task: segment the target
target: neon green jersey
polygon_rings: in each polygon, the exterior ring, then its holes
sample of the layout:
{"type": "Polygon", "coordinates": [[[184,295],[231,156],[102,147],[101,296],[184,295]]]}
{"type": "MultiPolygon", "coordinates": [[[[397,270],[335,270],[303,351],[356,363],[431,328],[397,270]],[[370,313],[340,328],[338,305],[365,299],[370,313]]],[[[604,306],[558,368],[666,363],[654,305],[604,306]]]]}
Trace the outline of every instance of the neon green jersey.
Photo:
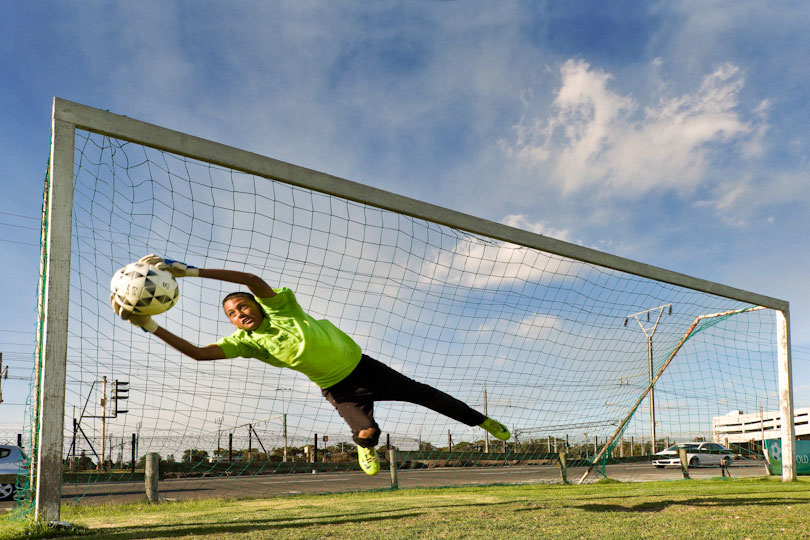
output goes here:
{"type": "Polygon", "coordinates": [[[227,358],[241,357],[258,359],[273,366],[291,368],[304,374],[321,388],[327,388],[341,381],[351,373],[360,361],[361,349],[352,339],[327,320],[317,320],[305,313],[298,303],[292,291],[286,288],[274,289],[277,294],[270,298],[254,298],[266,315],[260,326],[255,331],[238,330],[231,335],[223,338],[216,342],[227,358]]]}

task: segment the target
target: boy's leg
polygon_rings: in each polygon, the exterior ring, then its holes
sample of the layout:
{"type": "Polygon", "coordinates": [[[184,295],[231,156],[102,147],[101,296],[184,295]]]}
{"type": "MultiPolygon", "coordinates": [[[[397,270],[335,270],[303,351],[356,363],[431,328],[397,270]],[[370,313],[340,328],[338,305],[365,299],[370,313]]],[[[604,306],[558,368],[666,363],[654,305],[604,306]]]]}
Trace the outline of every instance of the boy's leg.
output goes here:
{"type": "Polygon", "coordinates": [[[498,439],[504,441],[509,439],[511,435],[507,427],[475,410],[456,398],[429,385],[416,381],[369,357],[364,356],[363,361],[365,374],[373,384],[372,396],[375,401],[403,401],[421,405],[469,426],[480,426],[498,439]]]}
{"type": "Polygon", "coordinates": [[[380,435],[380,430],[373,418],[373,401],[358,398],[352,395],[356,388],[351,385],[342,382],[332,387],[322,390],[322,394],[338,411],[341,416],[347,423],[352,431],[352,437],[357,445],[358,461],[362,470],[369,475],[376,475],[379,471],[379,462],[376,452],[376,448],[380,435]]]}
{"type": "Polygon", "coordinates": [[[363,355],[361,361],[352,373],[342,381],[331,387],[322,390],[322,394],[337,410],[351,428],[354,441],[359,445],[358,454],[361,466],[368,474],[376,474],[380,469],[374,449],[378,443],[381,431],[373,417],[373,401],[403,401],[421,405],[469,426],[480,426],[501,440],[507,440],[510,436],[508,428],[473,409],[463,402],[429,385],[411,379],[370,357],[363,355]]]}
{"type": "Polygon", "coordinates": [[[371,394],[374,401],[405,401],[423,406],[469,426],[480,426],[488,417],[470,407],[465,403],[444,392],[426,384],[413,380],[380,362],[364,355],[363,362],[363,374],[369,381],[369,385],[373,387],[371,394]]]}
{"type": "Polygon", "coordinates": [[[348,396],[337,386],[322,390],[322,394],[337,410],[340,415],[351,429],[354,442],[361,446],[368,448],[377,446],[381,431],[373,416],[373,402],[348,396]]]}

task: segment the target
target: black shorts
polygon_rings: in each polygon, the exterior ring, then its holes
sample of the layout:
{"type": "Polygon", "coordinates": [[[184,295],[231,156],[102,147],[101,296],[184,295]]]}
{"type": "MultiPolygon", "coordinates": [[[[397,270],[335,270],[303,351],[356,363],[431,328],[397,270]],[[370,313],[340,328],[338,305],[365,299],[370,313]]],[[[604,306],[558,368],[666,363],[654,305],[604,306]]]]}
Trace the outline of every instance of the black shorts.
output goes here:
{"type": "Polygon", "coordinates": [[[421,405],[469,426],[480,425],[486,418],[483,414],[471,408],[461,401],[437,389],[409,378],[376,360],[363,354],[360,362],[346,378],[331,387],[322,389],[322,394],[337,410],[341,416],[351,428],[355,442],[364,447],[376,447],[380,434],[380,429],[373,417],[373,405],[375,401],[401,401],[421,405]],[[373,429],[375,433],[374,437],[362,439],[357,436],[358,432],[367,429],[373,429]]]}

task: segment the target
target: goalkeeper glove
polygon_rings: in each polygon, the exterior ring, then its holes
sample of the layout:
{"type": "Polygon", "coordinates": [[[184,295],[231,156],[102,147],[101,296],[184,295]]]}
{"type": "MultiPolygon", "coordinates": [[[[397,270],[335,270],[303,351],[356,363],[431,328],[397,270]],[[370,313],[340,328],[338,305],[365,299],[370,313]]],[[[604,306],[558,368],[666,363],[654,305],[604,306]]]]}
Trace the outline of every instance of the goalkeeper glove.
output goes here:
{"type": "Polygon", "coordinates": [[[158,327],[157,323],[153,321],[149,315],[136,315],[122,309],[122,306],[116,300],[114,294],[110,294],[110,302],[115,314],[128,321],[135,326],[140,327],[144,332],[154,333],[158,327]]]}
{"type": "Polygon", "coordinates": [[[148,315],[135,315],[128,312],[124,312],[120,315],[122,319],[126,320],[135,326],[141,328],[144,332],[154,333],[159,327],[157,323],[148,315]]]}
{"type": "Polygon", "coordinates": [[[175,278],[188,277],[195,277],[199,275],[199,270],[195,267],[186,264],[182,262],[169,259],[162,258],[154,254],[151,254],[141,258],[137,261],[154,266],[161,270],[167,271],[172,274],[175,278]]]}

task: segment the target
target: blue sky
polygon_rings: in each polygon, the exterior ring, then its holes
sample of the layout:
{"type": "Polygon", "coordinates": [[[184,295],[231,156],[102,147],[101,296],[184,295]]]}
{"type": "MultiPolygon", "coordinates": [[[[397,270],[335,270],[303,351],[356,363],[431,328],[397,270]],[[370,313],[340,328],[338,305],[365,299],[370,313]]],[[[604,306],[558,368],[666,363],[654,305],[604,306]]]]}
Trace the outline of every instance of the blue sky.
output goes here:
{"type": "Polygon", "coordinates": [[[804,2],[686,1],[652,2],[492,2],[428,0],[408,3],[296,2],[3,2],[0,7],[0,97],[4,106],[0,132],[4,171],[0,179],[6,202],[0,211],[0,240],[6,309],[0,314],[0,347],[11,378],[3,384],[0,431],[16,429],[27,387],[33,349],[42,188],[48,155],[52,97],[56,96],[172,128],[436,204],[688,274],[790,301],[797,407],[810,404],[805,375],[810,367],[810,294],[807,283],[810,191],[810,142],[805,131],[810,122],[809,8],[804,2]]]}

